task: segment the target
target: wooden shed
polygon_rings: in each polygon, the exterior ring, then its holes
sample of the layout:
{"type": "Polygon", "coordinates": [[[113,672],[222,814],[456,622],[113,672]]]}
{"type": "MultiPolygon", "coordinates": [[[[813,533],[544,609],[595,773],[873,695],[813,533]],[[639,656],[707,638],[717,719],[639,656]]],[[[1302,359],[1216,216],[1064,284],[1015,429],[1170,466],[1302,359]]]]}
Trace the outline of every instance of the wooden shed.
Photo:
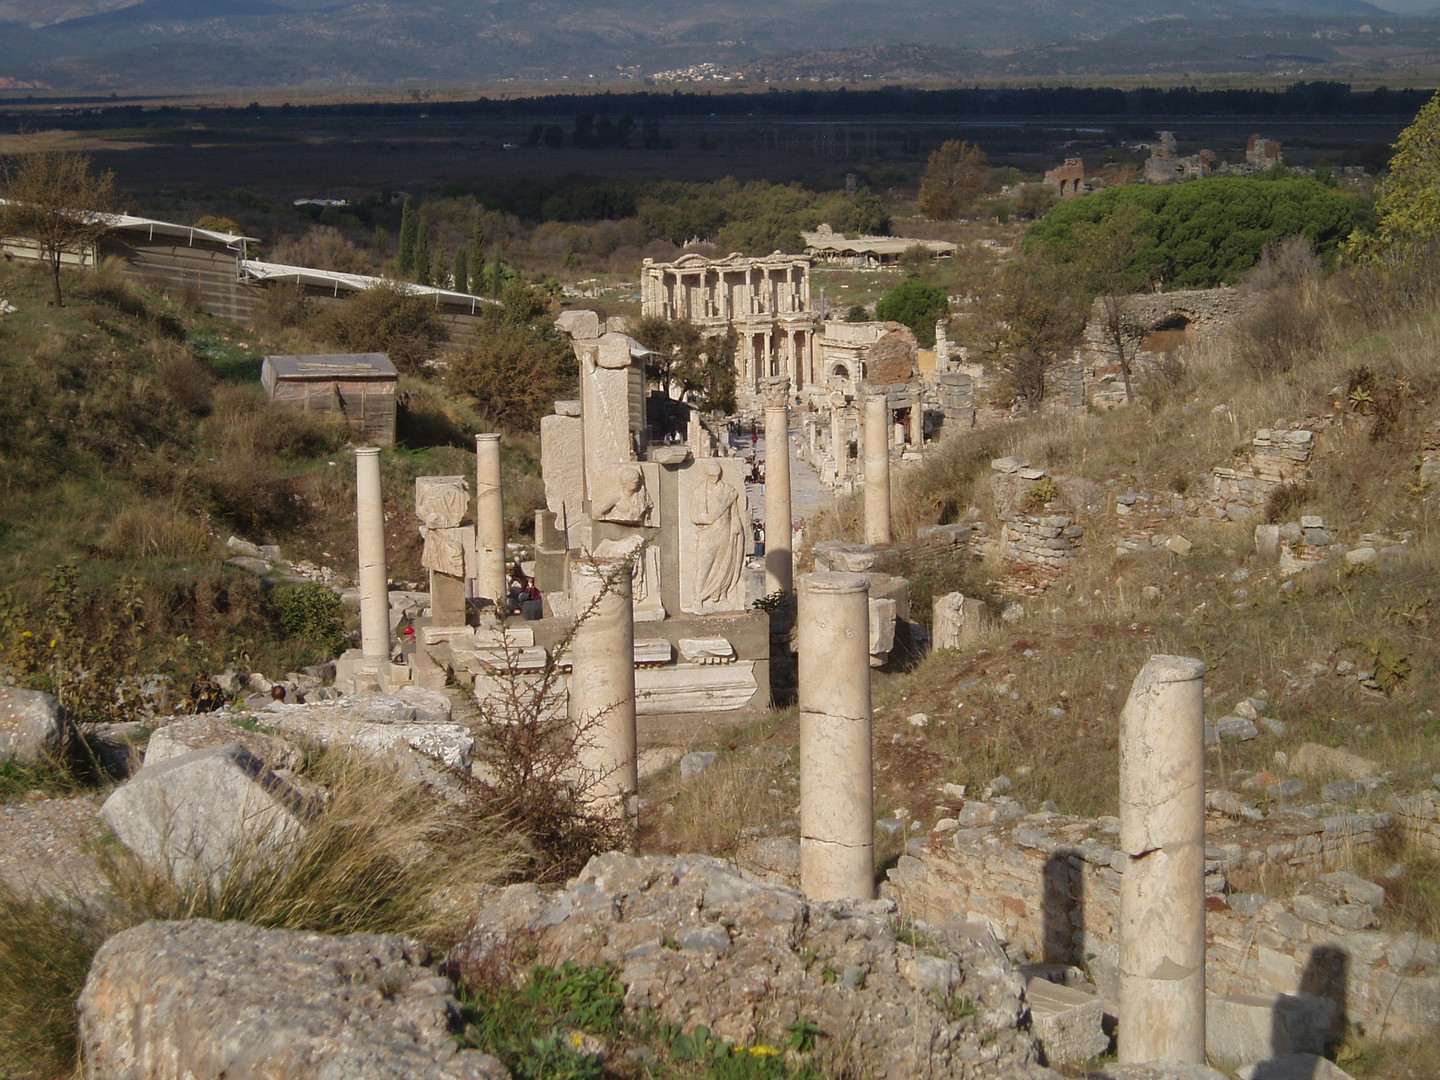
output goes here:
{"type": "Polygon", "coordinates": [[[324,355],[270,355],[264,358],[261,379],[269,404],[322,412],[340,412],[365,442],[377,445],[393,445],[395,439],[397,371],[384,353],[324,355]]]}

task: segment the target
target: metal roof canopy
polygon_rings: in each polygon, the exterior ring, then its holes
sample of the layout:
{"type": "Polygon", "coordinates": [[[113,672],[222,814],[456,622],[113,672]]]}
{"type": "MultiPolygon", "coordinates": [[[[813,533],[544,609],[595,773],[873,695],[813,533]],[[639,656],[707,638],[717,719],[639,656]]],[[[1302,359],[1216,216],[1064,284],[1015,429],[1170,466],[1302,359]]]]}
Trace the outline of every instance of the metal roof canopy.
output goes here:
{"type": "Polygon", "coordinates": [[[351,379],[396,380],[399,374],[385,353],[381,353],[346,354],[266,355],[263,363],[277,378],[289,381],[351,379]]]}

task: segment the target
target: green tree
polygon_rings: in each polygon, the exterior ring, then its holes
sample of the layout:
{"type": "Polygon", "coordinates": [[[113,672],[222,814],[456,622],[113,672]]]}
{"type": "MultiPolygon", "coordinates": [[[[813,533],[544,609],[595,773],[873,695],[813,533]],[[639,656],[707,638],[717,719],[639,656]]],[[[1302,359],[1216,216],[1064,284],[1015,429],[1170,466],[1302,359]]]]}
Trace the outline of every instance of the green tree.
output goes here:
{"type": "Polygon", "coordinates": [[[1420,109],[1412,123],[1399,136],[1375,209],[1378,216],[1378,226],[1373,236],[1361,235],[1352,239],[1350,253],[1360,256],[1398,255],[1404,259],[1440,240],[1440,91],[1436,95],[1420,109]]]}
{"type": "Polygon", "coordinates": [[[37,245],[42,260],[51,264],[54,304],[62,307],[61,272],[62,258],[67,254],[87,257],[93,255],[92,247],[110,228],[106,214],[114,208],[115,194],[113,173],[92,173],[90,157],[78,153],[49,149],[30,149],[0,163],[0,193],[5,201],[0,204],[0,234],[27,240],[37,245]]]}
{"type": "Polygon", "coordinates": [[[433,303],[429,298],[412,294],[407,286],[387,281],[355,294],[339,305],[323,309],[312,320],[310,330],[317,338],[349,352],[385,352],[401,372],[412,374],[420,372],[434,359],[447,336],[443,326],[435,319],[433,303]]]}
{"type": "Polygon", "coordinates": [[[408,279],[414,274],[418,221],[411,199],[408,195],[403,202],[397,262],[397,273],[401,278],[408,279]]]}
{"type": "Polygon", "coordinates": [[[907,278],[877,302],[875,312],[877,320],[901,322],[914,333],[917,341],[922,347],[929,348],[935,345],[935,326],[938,320],[947,316],[949,308],[947,295],[944,290],[917,278],[907,278]]]}
{"type": "Polygon", "coordinates": [[[987,361],[1003,371],[1002,392],[1007,398],[1021,401],[1031,410],[1039,406],[1047,391],[1049,373],[1056,363],[1079,343],[1085,320],[1085,297],[1072,268],[1042,249],[1027,252],[1004,268],[1000,286],[984,307],[988,326],[981,349],[987,361]]]}
{"type": "Polygon", "coordinates": [[[563,396],[574,383],[577,373],[573,350],[565,337],[554,329],[551,299],[541,290],[513,280],[506,285],[499,305],[486,308],[472,344],[463,353],[450,359],[445,378],[450,389],[469,398],[485,423],[492,428],[515,432],[534,432],[553,399],[563,396]]]}
{"type": "Polygon", "coordinates": [[[463,246],[456,252],[453,272],[454,282],[453,287],[457,292],[468,293],[470,289],[467,252],[463,246]]]}
{"type": "Polygon", "coordinates": [[[704,411],[716,409],[732,412],[734,405],[735,381],[734,359],[739,337],[733,329],[718,335],[704,336],[694,322],[651,317],[640,320],[632,329],[632,336],[657,354],[647,364],[647,376],[671,396],[675,388],[679,388],[684,399],[704,411]]]}
{"type": "Polygon", "coordinates": [[[1134,256],[1132,271],[1141,281],[1153,271],[1153,280],[1169,287],[1200,288],[1238,281],[1255,264],[1266,247],[1287,236],[1303,234],[1323,256],[1333,256],[1352,230],[1356,206],[1349,196],[1306,177],[1268,177],[1211,177],[1173,185],[1129,185],[1062,202],[1025,232],[1024,247],[1042,246],[1057,258],[1075,260],[1083,250],[1081,236],[1086,228],[1126,213],[1138,212],[1146,217],[1145,235],[1134,256]]]}
{"type": "Polygon", "coordinates": [[[1105,344],[1119,365],[1128,403],[1133,402],[1133,365],[1147,331],[1137,316],[1137,292],[1151,284],[1154,268],[1143,261],[1139,254],[1145,249],[1151,231],[1148,214],[1133,206],[1112,217],[1077,231],[1078,250],[1074,260],[1081,268],[1085,293],[1095,298],[1095,307],[1105,344]]]}
{"type": "Polygon", "coordinates": [[[421,214],[417,229],[417,238],[415,244],[413,278],[417,283],[427,286],[433,284],[428,222],[424,214],[421,214]]]}
{"type": "Polygon", "coordinates": [[[934,220],[955,220],[966,213],[985,189],[988,170],[985,153],[976,146],[964,141],[949,140],[930,155],[918,194],[917,205],[922,214],[934,220]]]}

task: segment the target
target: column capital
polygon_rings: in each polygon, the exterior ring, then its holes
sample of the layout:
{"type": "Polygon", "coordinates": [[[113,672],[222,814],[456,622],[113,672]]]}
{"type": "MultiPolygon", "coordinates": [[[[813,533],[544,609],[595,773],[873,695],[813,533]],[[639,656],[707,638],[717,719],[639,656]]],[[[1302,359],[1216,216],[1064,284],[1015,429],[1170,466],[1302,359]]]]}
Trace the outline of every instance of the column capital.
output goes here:
{"type": "Polygon", "coordinates": [[[771,376],[758,379],[758,390],[766,409],[778,409],[788,407],[790,396],[790,380],[788,376],[771,376]]]}

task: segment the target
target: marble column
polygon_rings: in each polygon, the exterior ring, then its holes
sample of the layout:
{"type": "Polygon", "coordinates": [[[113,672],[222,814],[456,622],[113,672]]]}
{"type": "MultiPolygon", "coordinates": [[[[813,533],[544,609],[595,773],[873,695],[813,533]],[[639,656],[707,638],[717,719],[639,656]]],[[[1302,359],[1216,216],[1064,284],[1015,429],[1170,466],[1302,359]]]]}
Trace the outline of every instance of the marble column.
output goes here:
{"type": "Polygon", "coordinates": [[[909,438],[910,444],[917,450],[922,449],[924,438],[923,433],[924,407],[918,392],[915,401],[911,407],[910,415],[909,438]]]}
{"type": "Polygon", "coordinates": [[[494,433],[476,434],[477,474],[476,496],[477,500],[477,579],[476,590],[480,596],[492,600],[499,607],[505,606],[507,593],[500,445],[501,435],[494,433]]]}
{"type": "Polygon", "coordinates": [[[391,645],[383,504],[378,447],[361,447],[356,450],[356,490],[358,545],[358,581],[360,594],[362,653],[368,659],[389,661],[391,645]]]}
{"type": "Polygon", "coordinates": [[[838,404],[832,400],[830,418],[831,444],[831,454],[835,461],[836,476],[837,480],[846,476],[848,469],[848,449],[844,436],[844,409],[843,402],[838,404]]]}
{"type": "Polygon", "coordinates": [[[892,541],[890,514],[890,470],[888,409],[885,395],[875,395],[866,399],[864,418],[864,477],[865,543],[873,545],[889,545],[892,541]]]}
{"type": "Polygon", "coordinates": [[[798,689],[800,720],[801,891],[810,900],[870,899],[874,898],[874,866],[871,690],[869,658],[869,581],[864,575],[818,572],[800,576],[797,617],[798,689]]]}
{"type": "Polygon", "coordinates": [[[782,376],[761,380],[760,388],[764,409],[765,437],[766,442],[764,491],[766,594],[793,591],[793,564],[792,541],[793,528],[789,450],[789,405],[790,380],[782,376]]]}
{"type": "Polygon", "coordinates": [[[1153,655],[1137,677],[1120,718],[1120,847],[1128,858],[1122,875],[1119,932],[1119,1060],[1123,1063],[1163,1060],[1203,1064],[1205,1060],[1204,723],[1204,662],[1189,657],[1153,655]]]}
{"type": "Polygon", "coordinates": [[[569,679],[569,717],[579,731],[579,757],[589,800],[633,821],[637,789],[637,742],[631,564],[628,560],[577,560],[570,569],[577,624],[570,648],[572,667],[569,679]]]}

